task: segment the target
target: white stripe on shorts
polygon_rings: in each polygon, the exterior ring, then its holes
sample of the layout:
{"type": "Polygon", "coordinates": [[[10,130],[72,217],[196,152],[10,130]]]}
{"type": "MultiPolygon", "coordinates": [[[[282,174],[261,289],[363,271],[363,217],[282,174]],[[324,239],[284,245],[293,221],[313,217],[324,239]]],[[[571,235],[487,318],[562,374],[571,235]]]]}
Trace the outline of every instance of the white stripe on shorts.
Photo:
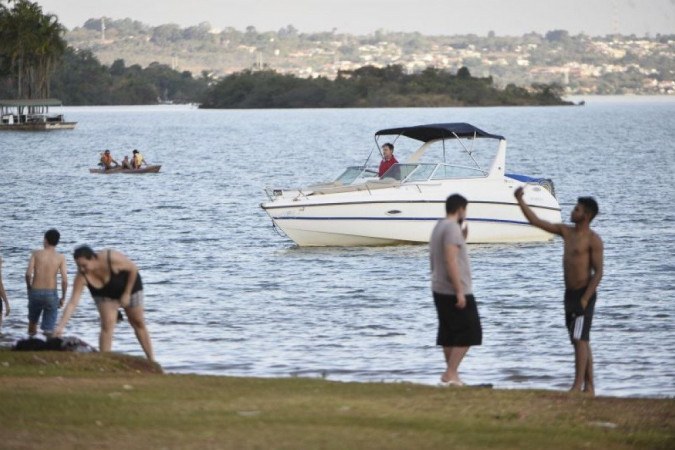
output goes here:
{"type": "Polygon", "coordinates": [[[573,339],[577,340],[581,339],[583,330],[584,322],[584,316],[579,316],[575,318],[573,333],[573,339]]]}

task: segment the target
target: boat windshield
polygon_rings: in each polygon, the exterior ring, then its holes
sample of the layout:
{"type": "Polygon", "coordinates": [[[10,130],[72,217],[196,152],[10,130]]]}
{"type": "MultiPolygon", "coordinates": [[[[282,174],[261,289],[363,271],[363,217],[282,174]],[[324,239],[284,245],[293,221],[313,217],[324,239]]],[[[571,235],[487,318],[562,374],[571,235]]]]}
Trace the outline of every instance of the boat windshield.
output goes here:
{"type": "Polygon", "coordinates": [[[350,185],[360,181],[365,181],[365,179],[372,178],[377,176],[377,171],[372,169],[367,168],[362,166],[351,166],[346,168],[346,170],[334,180],[334,183],[342,185],[350,185]]]}
{"type": "Polygon", "coordinates": [[[459,178],[466,178],[483,177],[487,176],[487,172],[484,171],[475,167],[471,167],[446,164],[438,164],[438,166],[431,177],[432,180],[437,180],[459,178]]]}
{"type": "Polygon", "coordinates": [[[383,175],[382,179],[394,180],[408,182],[418,182],[430,180],[437,180],[465,178],[485,177],[486,173],[479,169],[472,167],[461,166],[439,163],[441,164],[422,163],[417,164],[395,164],[383,175]]]}

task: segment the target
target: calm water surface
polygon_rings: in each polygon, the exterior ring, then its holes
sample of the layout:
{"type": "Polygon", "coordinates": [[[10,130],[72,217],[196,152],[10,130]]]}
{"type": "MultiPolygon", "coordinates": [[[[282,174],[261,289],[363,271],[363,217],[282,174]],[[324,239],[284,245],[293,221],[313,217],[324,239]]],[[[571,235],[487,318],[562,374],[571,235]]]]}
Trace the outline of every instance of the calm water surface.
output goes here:
{"type": "MultiPolygon", "coordinates": [[[[675,169],[675,99],[654,98],[588,99],[586,107],[205,111],[182,107],[125,107],[63,108],[68,119],[80,122],[74,132],[0,133],[0,254],[4,257],[3,276],[13,310],[5,320],[0,345],[8,345],[25,336],[27,304],[23,278],[30,250],[41,246],[43,231],[56,226],[62,233],[61,250],[68,253],[69,269],[73,280],[72,248],[80,244],[121,249],[140,265],[146,287],[146,316],[159,362],[170,372],[272,377],[305,376],[340,380],[435,383],[444,367],[440,350],[435,345],[436,319],[429,289],[428,250],[425,245],[376,248],[301,249],[275,232],[260,206],[265,186],[294,186],[331,179],[345,166],[361,163],[374,146],[372,136],[376,129],[433,122],[465,121],[508,138],[507,170],[554,179],[566,222],[578,195],[594,195],[602,212],[593,224],[605,241],[605,277],[601,284],[592,335],[597,391],[600,395],[633,396],[675,396],[675,223],[673,177],[675,169]],[[163,163],[162,174],[138,176],[100,176],[87,173],[105,147],[119,158],[138,147],[150,162],[163,163]]],[[[573,353],[562,321],[562,241],[541,244],[471,246],[475,290],[484,326],[484,346],[472,349],[462,365],[464,379],[471,383],[492,383],[501,388],[568,389],[572,379],[573,353]]],[[[96,345],[98,341],[98,315],[87,293],[66,331],[96,345]]],[[[113,350],[143,355],[127,322],[117,329],[113,350]]]]}

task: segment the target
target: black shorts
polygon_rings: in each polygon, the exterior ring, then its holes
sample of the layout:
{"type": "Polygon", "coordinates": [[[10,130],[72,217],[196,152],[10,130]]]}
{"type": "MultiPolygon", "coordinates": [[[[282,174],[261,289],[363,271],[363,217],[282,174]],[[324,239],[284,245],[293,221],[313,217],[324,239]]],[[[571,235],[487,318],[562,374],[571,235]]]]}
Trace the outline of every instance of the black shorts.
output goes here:
{"type": "Polygon", "coordinates": [[[470,294],[465,296],[466,300],[466,307],[462,309],[456,309],[457,298],[455,295],[441,294],[433,291],[434,300],[438,316],[439,325],[436,344],[445,347],[460,347],[482,345],[482,330],[476,302],[474,296],[470,294]]]}
{"type": "Polygon", "coordinates": [[[571,342],[580,341],[590,341],[590,332],[596,299],[596,292],[592,295],[585,310],[581,307],[581,298],[586,290],[586,288],[573,290],[567,289],[565,292],[564,303],[566,324],[570,337],[571,342]]]}

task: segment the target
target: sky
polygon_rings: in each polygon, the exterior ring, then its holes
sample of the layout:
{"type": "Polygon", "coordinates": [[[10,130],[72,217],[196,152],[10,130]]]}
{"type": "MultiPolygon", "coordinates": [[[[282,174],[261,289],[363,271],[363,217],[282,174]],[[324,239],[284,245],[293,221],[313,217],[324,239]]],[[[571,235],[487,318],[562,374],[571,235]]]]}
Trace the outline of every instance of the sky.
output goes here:
{"type": "Polygon", "coordinates": [[[44,12],[56,14],[62,24],[70,29],[82,25],[87,19],[105,17],[116,19],[130,18],[154,26],[171,23],[185,27],[207,22],[215,29],[233,27],[241,31],[252,25],[259,31],[276,31],[289,25],[304,33],[335,30],[339,33],[370,34],[377,30],[415,32],[430,35],[474,34],[483,36],[492,31],[499,36],[518,36],[531,32],[542,34],[552,30],[566,30],[571,34],[583,33],[592,36],[602,36],[615,33],[640,36],[662,34],[675,34],[675,0],[159,0],[33,0],[42,6],[44,12]]]}

